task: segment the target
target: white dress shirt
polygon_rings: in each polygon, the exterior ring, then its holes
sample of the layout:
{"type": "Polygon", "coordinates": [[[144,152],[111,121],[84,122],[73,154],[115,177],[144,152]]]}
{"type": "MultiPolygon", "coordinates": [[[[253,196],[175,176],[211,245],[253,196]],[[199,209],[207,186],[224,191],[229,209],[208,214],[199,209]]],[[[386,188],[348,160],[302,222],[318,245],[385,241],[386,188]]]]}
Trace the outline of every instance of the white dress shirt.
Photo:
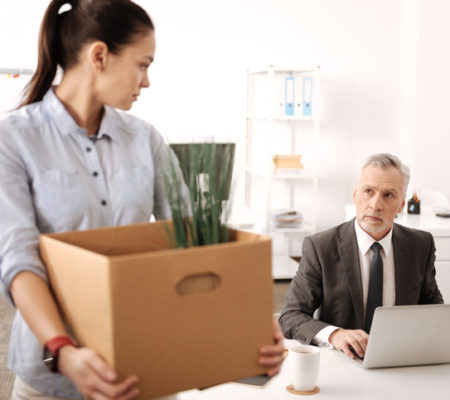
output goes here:
{"type": "MultiPolygon", "coordinates": [[[[387,235],[378,242],[382,247],[381,254],[383,262],[383,306],[391,306],[395,304],[395,279],[394,256],[392,245],[392,228],[387,235]]],[[[364,304],[364,314],[366,311],[367,297],[369,285],[370,268],[370,264],[373,254],[371,247],[376,240],[372,238],[369,234],[362,229],[355,218],[355,230],[358,247],[362,284],[364,304]]],[[[318,332],[312,342],[315,344],[326,347],[332,347],[328,339],[332,332],[340,327],[330,325],[318,332]]]]}

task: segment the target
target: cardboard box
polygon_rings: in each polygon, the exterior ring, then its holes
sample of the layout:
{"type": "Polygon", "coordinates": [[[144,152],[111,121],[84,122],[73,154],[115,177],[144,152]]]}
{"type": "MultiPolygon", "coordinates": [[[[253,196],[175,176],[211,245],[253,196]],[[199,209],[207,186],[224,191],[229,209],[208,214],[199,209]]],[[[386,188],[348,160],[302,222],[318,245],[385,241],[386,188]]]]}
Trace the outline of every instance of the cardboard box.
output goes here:
{"type": "Polygon", "coordinates": [[[184,249],[170,249],[167,231],[169,223],[159,222],[56,234],[40,235],[40,247],[41,255],[48,269],[52,289],[69,327],[80,344],[94,349],[114,367],[121,378],[131,375],[140,376],[141,400],[194,388],[200,388],[263,373],[264,369],[257,364],[259,347],[273,342],[272,323],[272,310],[271,243],[268,237],[230,229],[230,243],[184,249]]]}
{"type": "Polygon", "coordinates": [[[272,160],[274,164],[274,170],[276,173],[278,169],[302,169],[305,167],[304,166],[301,162],[302,155],[274,155],[272,159],[272,160]]]}

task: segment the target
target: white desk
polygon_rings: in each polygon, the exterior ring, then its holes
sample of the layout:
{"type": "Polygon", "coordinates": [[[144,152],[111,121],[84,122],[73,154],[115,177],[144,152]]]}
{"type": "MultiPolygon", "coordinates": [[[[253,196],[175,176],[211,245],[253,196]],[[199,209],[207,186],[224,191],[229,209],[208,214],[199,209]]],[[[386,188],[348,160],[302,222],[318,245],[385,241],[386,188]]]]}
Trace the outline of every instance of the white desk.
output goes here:
{"type": "MultiPolygon", "coordinates": [[[[396,368],[390,368],[366,370],[356,362],[347,358],[344,354],[338,351],[323,349],[321,353],[320,367],[318,381],[320,393],[310,396],[302,396],[291,394],[285,388],[290,384],[287,358],[283,365],[280,374],[272,379],[265,388],[249,387],[234,383],[230,383],[217,386],[201,391],[196,390],[180,393],[180,400],[273,400],[294,399],[323,400],[327,399],[384,400],[388,399],[403,400],[422,400],[426,399],[441,400],[448,400],[450,396],[450,364],[396,368]]],[[[286,346],[291,346],[299,342],[288,340],[286,346]]]]}
{"type": "Polygon", "coordinates": [[[450,303],[450,218],[445,218],[437,217],[432,210],[427,210],[417,215],[403,213],[398,216],[395,221],[397,223],[405,226],[430,232],[434,237],[436,248],[436,263],[435,261],[437,283],[444,298],[445,303],[450,303]]]}

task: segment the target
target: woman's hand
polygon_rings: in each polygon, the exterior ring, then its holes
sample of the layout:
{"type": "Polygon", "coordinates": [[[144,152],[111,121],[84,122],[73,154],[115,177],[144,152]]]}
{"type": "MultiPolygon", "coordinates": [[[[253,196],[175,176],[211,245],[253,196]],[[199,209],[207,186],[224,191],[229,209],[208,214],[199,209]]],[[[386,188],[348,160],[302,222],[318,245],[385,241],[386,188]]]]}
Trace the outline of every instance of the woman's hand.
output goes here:
{"type": "Polygon", "coordinates": [[[117,374],[96,352],[88,348],[76,348],[72,346],[65,346],[59,351],[58,362],[59,371],[69,379],[77,388],[86,399],[99,400],[127,400],[136,398],[140,393],[136,386],[138,382],[138,378],[134,376],[128,377],[121,382],[117,382],[117,374]]]}
{"type": "MultiPolygon", "coordinates": [[[[140,391],[135,387],[138,381],[137,377],[129,377],[117,383],[117,375],[97,353],[87,348],[76,348],[72,346],[63,346],[58,353],[58,368],[77,388],[85,398],[95,400],[127,400],[136,398],[140,391]]],[[[41,278],[29,271],[23,271],[14,278],[11,287],[12,296],[17,307],[22,314],[25,320],[42,345],[54,337],[67,335],[56,304],[48,286],[41,278]]]]}
{"type": "Polygon", "coordinates": [[[284,354],[283,335],[278,321],[274,317],[273,321],[274,345],[267,345],[260,348],[260,353],[259,364],[263,366],[268,368],[267,374],[270,376],[274,376],[280,371],[281,365],[284,359],[284,354]]]}

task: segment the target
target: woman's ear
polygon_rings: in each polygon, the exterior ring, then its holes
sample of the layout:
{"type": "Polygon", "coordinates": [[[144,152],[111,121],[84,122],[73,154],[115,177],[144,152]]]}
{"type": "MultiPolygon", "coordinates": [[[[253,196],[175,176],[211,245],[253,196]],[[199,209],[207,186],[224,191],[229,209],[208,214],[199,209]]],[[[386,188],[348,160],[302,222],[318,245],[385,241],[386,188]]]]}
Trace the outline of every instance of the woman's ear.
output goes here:
{"type": "Polygon", "coordinates": [[[103,72],[106,66],[108,59],[109,54],[108,47],[104,42],[100,41],[96,41],[91,44],[88,51],[88,59],[93,68],[97,72],[103,72]]]}

